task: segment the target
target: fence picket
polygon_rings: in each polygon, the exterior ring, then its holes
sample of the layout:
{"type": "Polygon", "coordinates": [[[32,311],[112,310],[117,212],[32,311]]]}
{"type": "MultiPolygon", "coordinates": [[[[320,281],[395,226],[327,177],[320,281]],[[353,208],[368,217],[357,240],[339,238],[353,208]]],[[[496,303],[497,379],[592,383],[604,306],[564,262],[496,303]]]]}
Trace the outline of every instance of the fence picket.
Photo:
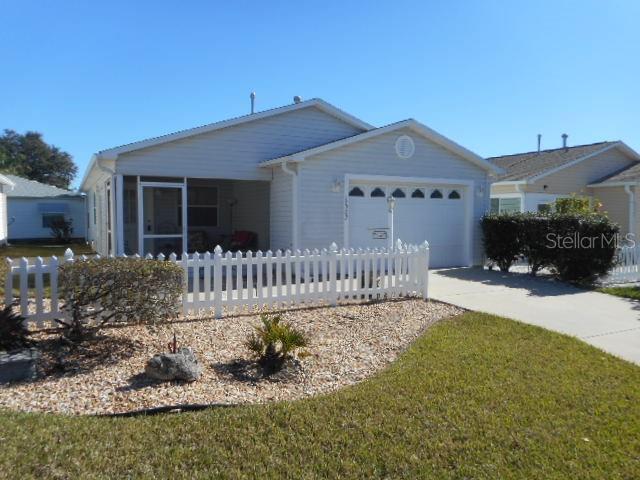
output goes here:
{"type": "MultiPolygon", "coordinates": [[[[266,252],[225,252],[217,245],[213,252],[189,254],[183,251],[180,258],[173,252],[167,260],[181,266],[183,274],[182,309],[184,315],[213,311],[216,318],[221,318],[225,307],[230,311],[234,309],[281,305],[293,305],[322,301],[334,306],[342,299],[397,297],[412,294],[428,299],[428,275],[429,247],[426,242],[419,246],[404,245],[399,241],[392,249],[339,249],[335,243],[328,249],[305,250],[266,252]]],[[[54,256],[47,261],[39,257],[31,265],[25,257],[16,264],[7,258],[8,271],[5,281],[5,301],[13,302],[13,290],[18,289],[18,310],[30,321],[35,322],[61,316],[59,293],[59,269],[64,263],[89,260],[87,256],[74,257],[72,250],[66,250],[63,261],[54,256]],[[51,309],[45,309],[45,274],[50,280],[51,309]],[[35,301],[35,307],[30,309],[30,301],[35,301]]],[[[640,257],[636,252],[621,252],[620,256],[636,263],[640,257]]],[[[161,254],[156,257],[158,261],[165,261],[165,256],[161,254]]],[[[143,261],[139,255],[129,257],[143,261]]],[[[154,259],[149,253],[144,259],[154,259]]]]}

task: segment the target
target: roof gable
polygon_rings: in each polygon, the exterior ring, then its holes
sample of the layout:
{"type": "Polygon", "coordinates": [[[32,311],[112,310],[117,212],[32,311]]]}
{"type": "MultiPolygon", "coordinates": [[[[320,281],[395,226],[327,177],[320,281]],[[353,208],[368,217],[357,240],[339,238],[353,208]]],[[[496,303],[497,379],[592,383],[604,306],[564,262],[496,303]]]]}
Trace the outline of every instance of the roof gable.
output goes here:
{"type": "Polygon", "coordinates": [[[606,141],[592,144],[571,147],[529,152],[489,158],[487,160],[496,165],[501,167],[506,171],[498,178],[498,182],[517,182],[534,181],[540,178],[545,177],[614,148],[618,148],[628,155],[640,162],[640,156],[634,151],[621,141],[606,141]]]}
{"type": "Polygon", "coordinates": [[[450,151],[490,172],[497,173],[503,172],[501,168],[492,164],[474,153],[413,119],[409,119],[375,129],[370,130],[360,134],[313,148],[304,150],[296,153],[262,162],[261,166],[266,167],[278,164],[284,161],[302,162],[309,157],[331,150],[363,141],[391,132],[405,128],[409,128],[416,133],[450,151]]]}
{"type": "Polygon", "coordinates": [[[100,151],[96,155],[105,159],[114,159],[121,154],[182,139],[209,132],[271,117],[306,108],[316,108],[355,127],[364,131],[375,127],[343,111],[323,100],[314,98],[306,101],[238,117],[157,137],[152,138],[100,151]]]}

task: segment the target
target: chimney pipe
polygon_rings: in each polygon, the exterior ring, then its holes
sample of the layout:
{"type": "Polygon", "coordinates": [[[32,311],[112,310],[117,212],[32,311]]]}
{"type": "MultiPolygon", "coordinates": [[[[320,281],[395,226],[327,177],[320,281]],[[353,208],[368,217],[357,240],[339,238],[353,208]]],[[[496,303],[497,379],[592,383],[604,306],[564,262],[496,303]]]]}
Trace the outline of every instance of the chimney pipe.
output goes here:
{"type": "Polygon", "coordinates": [[[563,144],[563,148],[567,149],[567,142],[568,134],[564,133],[562,135],[563,144]]]}
{"type": "Polygon", "coordinates": [[[251,92],[250,96],[251,102],[251,113],[252,115],[255,111],[255,102],[256,94],[255,92],[251,92]]]}
{"type": "Polygon", "coordinates": [[[538,134],[537,137],[537,150],[539,154],[541,150],[541,142],[542,134],[538,134]]]}

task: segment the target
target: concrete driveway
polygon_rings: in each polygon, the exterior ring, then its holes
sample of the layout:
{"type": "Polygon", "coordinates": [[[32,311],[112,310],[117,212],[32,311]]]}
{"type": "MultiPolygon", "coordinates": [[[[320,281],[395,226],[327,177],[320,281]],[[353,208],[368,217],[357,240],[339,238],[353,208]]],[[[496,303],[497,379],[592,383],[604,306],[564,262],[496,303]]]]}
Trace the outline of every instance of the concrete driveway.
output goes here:
{"type": "Polygon", "coordinates": [[[472,310],[495,314],[577,337],[588,343],[627,360],[640,364],[640,303],[600,293],[578,289],[549,279],[531,277],[525,274],[503,273],[473,267],[432,271],[430,278],[430,294],[431,298],[472,310]]]}

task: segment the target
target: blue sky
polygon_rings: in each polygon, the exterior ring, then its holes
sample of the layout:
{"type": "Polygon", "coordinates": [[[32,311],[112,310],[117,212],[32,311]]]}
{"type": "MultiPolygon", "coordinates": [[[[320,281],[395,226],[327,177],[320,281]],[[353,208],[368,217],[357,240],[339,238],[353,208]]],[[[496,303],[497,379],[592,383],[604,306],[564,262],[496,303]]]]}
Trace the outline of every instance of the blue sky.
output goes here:
{"type": "Polygon", "coordinates": [[[320,97],[379,127],[411,116],[484,157],[535,149],[537,133],[543,134],[543,149],[560,146],[562,132],[568,133],[570,145],[619,138],[640,152],[640,38],[637,25],[640,12],[639,1],[501,1],[331,2],[155,2],[14,1],[0,0],[2,11],[0,77],[0,129],[41,131],[47,140],[72,154],[80,170],[76,186],[93,151],[248,113],[250,91],[256,91],[258,111],[291,103],[293,95],[320,97]]]}

